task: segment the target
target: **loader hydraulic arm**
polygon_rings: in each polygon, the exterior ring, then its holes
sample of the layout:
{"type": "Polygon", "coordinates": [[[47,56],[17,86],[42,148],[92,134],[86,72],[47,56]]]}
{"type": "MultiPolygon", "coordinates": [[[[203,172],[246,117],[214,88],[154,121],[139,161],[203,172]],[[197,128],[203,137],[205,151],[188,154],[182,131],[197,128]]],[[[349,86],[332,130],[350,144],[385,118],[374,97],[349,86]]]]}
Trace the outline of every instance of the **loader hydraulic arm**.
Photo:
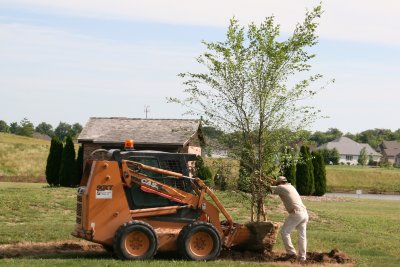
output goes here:
{"type": "MultiPolygon", "coordinates": [[[[122,174],[125,184],[130,187],[132,182],[139,185],[143,191],[159,195],[179,203],[185,204],[194,209],[202,209],[205,194],[209,195],[217,207],[219,211],[223,214],[227,221],[230,229],[233,225],[233,219],[211,189],[203,183],[202,179],[185,176],[183,174],[162,169],[153,167],[136,162],[127,160],[122,160],[122,174]],[[140,172],[140,170],[144,170],[152,172],[158,173],[179,179],[189,179],[194,187],[196,194],[189,193],[157,181],[140,172]]],[[[214,218],[215,220],[219,220],[219,218],[214,218]]]]}

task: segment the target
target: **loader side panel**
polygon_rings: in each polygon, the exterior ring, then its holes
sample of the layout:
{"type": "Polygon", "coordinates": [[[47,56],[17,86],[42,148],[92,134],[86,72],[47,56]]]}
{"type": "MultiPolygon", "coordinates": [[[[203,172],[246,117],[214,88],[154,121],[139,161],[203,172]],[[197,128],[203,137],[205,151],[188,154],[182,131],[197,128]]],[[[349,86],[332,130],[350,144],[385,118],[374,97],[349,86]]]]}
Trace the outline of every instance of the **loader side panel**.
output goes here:
{"type": "Polygon", "coordinates": [[[112,161],[94,161],[92,164],[89,177],[87,182],[85,191],[82,195],[82,227],[84,231],[90,231],[92,234],[91,238],[87,238],[94,242],[111,245],[116,230],[124,223],[130,221],[130,210],[126,198],[119,170],[118,162],[112,161]]]}

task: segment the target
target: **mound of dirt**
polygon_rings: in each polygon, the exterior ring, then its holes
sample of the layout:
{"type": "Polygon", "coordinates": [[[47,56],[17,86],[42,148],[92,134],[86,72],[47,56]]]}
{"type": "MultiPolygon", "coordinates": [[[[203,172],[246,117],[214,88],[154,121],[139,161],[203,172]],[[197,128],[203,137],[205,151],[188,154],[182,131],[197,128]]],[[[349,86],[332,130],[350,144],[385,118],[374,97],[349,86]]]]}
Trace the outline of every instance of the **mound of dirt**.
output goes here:
{"type": "Polygon", "coordinates": [[[262,252],[266,251],[271,252],[276,242],[280,224],[269,221],[267,222],[250,222],[245,225],[250,232],[250,236],[247,242],[244,243],[241,247],[247,248],[248,250],[262,252]]]}
{"type": "MultiPolygon", "coordinates": [[[[226,260],[249,261],[255,261],[260,262],[264,261],[271,262],[290,262],[295,263],[297,260],[294,258],[288,260],[285,253],[270,252],[266,252],[262,253],[250,251],[225,250],[221,252],[220,258],[226,260]]],[[[306,264],[344,264],[353,263],[353,261],[346,253],[342,252],[337,249],[334,249],[329,252],[308,252],[306,264]]]]}

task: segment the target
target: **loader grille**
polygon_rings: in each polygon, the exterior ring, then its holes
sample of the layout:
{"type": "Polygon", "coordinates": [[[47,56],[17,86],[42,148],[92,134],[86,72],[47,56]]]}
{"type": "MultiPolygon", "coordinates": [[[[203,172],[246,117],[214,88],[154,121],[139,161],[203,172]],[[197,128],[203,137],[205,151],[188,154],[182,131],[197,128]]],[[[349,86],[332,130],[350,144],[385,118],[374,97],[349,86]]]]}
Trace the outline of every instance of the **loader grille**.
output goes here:
{"type": "Polygon", "coordinates": [[[85,193],[86,187],[79,187],[77,193],[77,198],[76,215],[76,224],[82,224],[82,204],[83,196],[82,198],[84,191],[85,193]]]}

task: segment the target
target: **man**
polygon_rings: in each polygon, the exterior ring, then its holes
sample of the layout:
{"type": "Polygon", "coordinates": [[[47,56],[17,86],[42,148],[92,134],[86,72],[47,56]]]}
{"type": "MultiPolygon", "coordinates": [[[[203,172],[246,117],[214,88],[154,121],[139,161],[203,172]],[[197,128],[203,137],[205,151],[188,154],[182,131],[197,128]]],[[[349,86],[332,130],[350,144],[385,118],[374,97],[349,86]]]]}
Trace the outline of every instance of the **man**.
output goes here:
{"type": "Polygon", "coordinates": [[[278,194],[282,201],[286,209],[289,214],[284,223],[281,230],[281,234],[287,255],[288,258],[296,258],[296,251],[292,243],[290,235],[291,231],[296,228],[298,232],[298,239],[299,253],[298,258],[300,262],[306,262],[306,249],[307,245],[306,232],[306,228],[308,220],[308,215],[307,210],[302,201],[297,191],[287,180],[284,176],[279,176],[275,182],[275,186],[269,186],[273,193],[278,194]]]}

